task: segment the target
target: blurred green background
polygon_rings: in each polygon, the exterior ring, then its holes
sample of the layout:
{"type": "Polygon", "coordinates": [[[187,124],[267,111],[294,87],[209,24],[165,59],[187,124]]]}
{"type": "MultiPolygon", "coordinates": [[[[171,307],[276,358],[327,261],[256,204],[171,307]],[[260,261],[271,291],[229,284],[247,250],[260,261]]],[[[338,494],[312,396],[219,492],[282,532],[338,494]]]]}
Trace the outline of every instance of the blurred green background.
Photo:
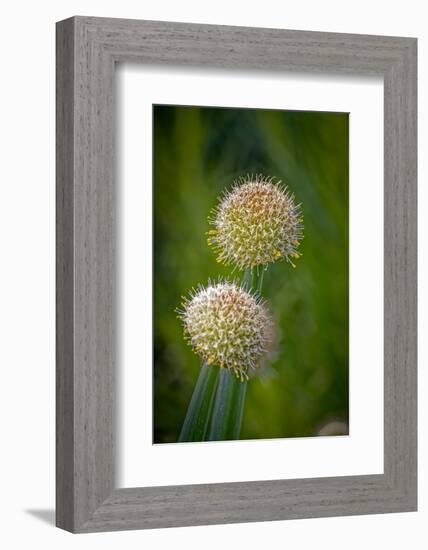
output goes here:
{"type": "Polygon", "coordinates": [[[287,262],[279,262],[270,266],[264,277],[263,294],[270,302],[279,326],[279,347],[272,364],[249,381],[241,435],[241,439],[311,436],[332,419],[348,420],[348,114],[336,113],[154,105],[153,109],[154,133],[154,443],[176,442],[200,368],[199,360],[183,339],[182,326],[174,311],[191,288],[212,278],[230,275],[231,269],[219,265],[212,250],[207,246],[208,216],[217,202],[218,195],[240,175],[259,173],[276,177],[286,183],[302,206],[304,218],[304,239],[300,249],[303,254],[294,270],[287,262]]]}

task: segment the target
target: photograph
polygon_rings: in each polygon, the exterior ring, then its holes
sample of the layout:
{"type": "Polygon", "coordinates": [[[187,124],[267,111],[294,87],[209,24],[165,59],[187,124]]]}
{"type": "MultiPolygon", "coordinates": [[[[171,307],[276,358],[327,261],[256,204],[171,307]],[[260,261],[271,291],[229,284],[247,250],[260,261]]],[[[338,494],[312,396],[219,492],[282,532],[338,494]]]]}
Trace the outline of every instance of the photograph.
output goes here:
{"type": "Polygon", "coordinates": [[[153,444],[332,436],[349,435],[349,113],[205,106],[157,105],[153,105],[153,358],[153,444]]]}
{"type": "Polygon", "coordinates": [[[428,199],[428,171],[423,148],[428,142],[428,109],[418,109],[418,99],[427,97],[428,28],[423,3],[359,2],[277,2],[113,1],[23,2],[4,3],[2,113],[1,280],[2,448],[1,549],[56,550],[207,550],[288,548],[302,550],[420,549],[427,545],[428,477],[423,471],[428,455],[424,439],[428,418],[426,387],[428,295],[417,280],[428,280],[428,253],[422,239],[428,232],[424,206],[428,199]]]}

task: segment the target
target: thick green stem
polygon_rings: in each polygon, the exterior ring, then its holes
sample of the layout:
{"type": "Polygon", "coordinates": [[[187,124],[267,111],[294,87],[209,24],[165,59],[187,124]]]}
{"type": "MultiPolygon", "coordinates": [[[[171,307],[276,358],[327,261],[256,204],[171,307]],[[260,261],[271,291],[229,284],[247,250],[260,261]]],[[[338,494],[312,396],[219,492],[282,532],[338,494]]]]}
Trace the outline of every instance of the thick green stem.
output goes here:
{"type": "Polygon", "coordinates": [[[242,282],[247,288],[251,288],[252,286],[252,270],[250,269],[246,269],[243,274],[242,282]]]}
{"type": "Polygon", "coordinates": [[[204,441],[206,438],[217,384],[218,374],[218,368],[214,366],[209,366],[202,364],[200,371],[187,412],[179,438],[178,442],[204,441]]]}
{"type": "Polygon", "coordinates": [[[258,268],[249,268],[244,271],[243,279],[243,283],[247,285],[247,287],[251,289],[261,295],[263,284],[264,274],[266,270],[263,266],[258,268]]]}
{"type": "Polygon", "coordinates": [[[260,296],[262,292],[263,282],[265,270],[264,268],[261,268],[260,272],[257,277],[258,277],[257,286],[257,291],[260,296]]]}
{"type": "Polygon", "coordinates": [[[207,440],[211,441],[228,440],[234,440],[239,439],[242,421],[243,413],[247,384],[246,380],[241,382],[236,376],[232,370],[224,368],[220,370],[218,386],[212,412],[212,418],[207,440]]]}

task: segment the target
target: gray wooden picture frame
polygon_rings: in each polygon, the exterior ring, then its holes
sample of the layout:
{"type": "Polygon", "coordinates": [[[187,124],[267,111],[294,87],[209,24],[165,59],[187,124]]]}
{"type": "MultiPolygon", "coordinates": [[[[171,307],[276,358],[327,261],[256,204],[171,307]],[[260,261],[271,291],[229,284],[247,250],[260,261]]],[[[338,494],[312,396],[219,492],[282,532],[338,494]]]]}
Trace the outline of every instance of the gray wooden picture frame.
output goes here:
{"type": "Polygon", "coordinates": [[[83,17],[74,17],[57,23],[57,369],[56,526],[74,532],[83,532],[277,520],[313,517],[412,511],[417,509],[416,264],[417,66],[416,39],[412,38],[342,34],[83,17]],[[115,452],[114,398],[115,394],[115,229],[114,134],[114,70],[117,62],[215,67],[256,71],[330,72],[357,75],[382,75],[384,85],[384,474],[341,477],[118,489],[114,484],[115,452]]]}

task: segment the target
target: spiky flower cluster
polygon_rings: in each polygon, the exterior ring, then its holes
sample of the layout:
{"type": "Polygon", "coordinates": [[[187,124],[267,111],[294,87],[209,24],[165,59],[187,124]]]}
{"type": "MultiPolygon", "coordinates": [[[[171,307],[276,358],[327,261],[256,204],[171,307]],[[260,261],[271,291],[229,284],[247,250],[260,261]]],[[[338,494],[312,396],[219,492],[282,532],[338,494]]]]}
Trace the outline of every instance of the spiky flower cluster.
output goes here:
{"type": "Polygon", "coordinates": [[[295,204],[294,197],[280,181],[276,182],[273,178],[260,175],[253,176],[248,175],[235,181],[232,190],[224,194],[209,220],[214,227],[208,234],[208,242],[217,254],[218,262],[228,265],[232,264],[241,269],[263,266],[276,261],[285,259],[295,266],[292,260],[299,257],[298,247],[302,238],[302,216],[299,205],[295,204]]]}
{"type": "Polygon", "coordinates": [[[231,282],[226,281],[215,284],[210,284],[205,288],[201,286],[191,294],[190,298],[184,299],[179,315],[183,321],[185,336],[194,350],[206,364],[232,369],[242,381],[248,378],[249,370],[258,367],[262,358],[269,351],[273,338],[273,323],[272,318],[264,302],[243,287],[231,282]]]}

